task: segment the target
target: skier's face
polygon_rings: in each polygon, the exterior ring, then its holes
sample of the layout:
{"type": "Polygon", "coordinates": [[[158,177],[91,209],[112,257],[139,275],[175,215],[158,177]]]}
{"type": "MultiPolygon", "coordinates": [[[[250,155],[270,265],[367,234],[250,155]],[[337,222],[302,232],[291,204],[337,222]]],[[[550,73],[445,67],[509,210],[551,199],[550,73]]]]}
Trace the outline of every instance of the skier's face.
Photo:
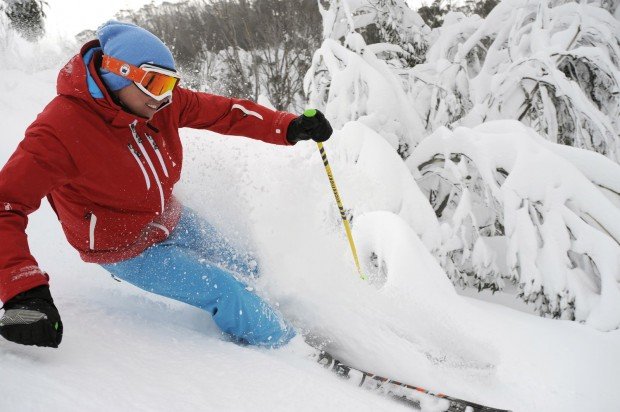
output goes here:
{"type": "Polygon", "coordinates": [[[159,102],[141,91],[134,83],[114,93],[123,106],[132,113],[134,114],[150,120],[159,109],[168,104],[170,97],[169,97],[159,102]]]}

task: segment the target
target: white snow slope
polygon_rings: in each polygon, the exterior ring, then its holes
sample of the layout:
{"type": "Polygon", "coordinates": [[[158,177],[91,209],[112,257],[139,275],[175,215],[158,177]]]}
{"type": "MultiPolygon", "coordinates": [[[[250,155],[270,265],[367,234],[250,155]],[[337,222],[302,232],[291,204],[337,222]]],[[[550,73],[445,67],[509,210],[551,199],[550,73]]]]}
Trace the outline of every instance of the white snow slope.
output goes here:
{"type": "MultiPolygon", "coordinates": [[[[364,282],[357,277],[322,162],[313,143],[300,143],[295,148],[271,146],[245,138],[225,137],[206,132],[184,130],[185,170],[176,195],[211,221],[240,246],[252,250],[260,260],[263,275],[254,287],[299,327],[330,339],[330,350],[344,360],[370,371],[477,402],[518,411],[620,411],[620,331],[602,332],[574,322],[545,319],[499,305],[459,296],[417,235],[388,207],[399,195],[389,191],[381,165],[393,151],[363,125],[349,124],[325,145],[346,207],[347,201],[377,211],[360,214],[353,223],[355,236],[362,258],[376,252],[384,269],[374,272],[363,258],[371,280],[364,282]],[[357,143],[357,169],[344,168],[357,143]]],[[[290,349],[268,350],[237,346],[224,340],[207,314],[191,307],[146,293],[128,284],[114,281],[97,265],[83,263],[66,242],[47,201],[31,218],[28,230],[31,249],[43,269],[50,273],[52,290],[65,325],[64,341],[58,350],[19,346],[0,339],[0,411],[260,411],[386,411],[406,410],[406,406],[346,384],[290,349]]],[[[20,140],[26,127],[55,93],[56,70],[32,72],[0,69],[0,164],[4,164],[20,140]]],[[[428,208],[421,204],[418,213],[424,214],[428,208]]]]}

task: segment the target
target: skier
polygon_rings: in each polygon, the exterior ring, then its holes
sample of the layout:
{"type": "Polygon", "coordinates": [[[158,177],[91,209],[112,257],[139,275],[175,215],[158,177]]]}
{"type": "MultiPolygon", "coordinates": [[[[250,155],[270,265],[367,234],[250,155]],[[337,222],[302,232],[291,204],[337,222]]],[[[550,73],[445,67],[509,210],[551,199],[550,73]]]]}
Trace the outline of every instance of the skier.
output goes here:
{"type": "Polygon", "coordinates": [[[38,208],[45,195],[59,219],[68,242],[77,250],[84,261],[98,263],[115,276],[148,291],[184,302],[209,312],[221,330],[238,342],[275,348],[284,345],[295,336],[295,332],[274,309],[237,279],[237,275],[255,276],[259,270],[248,255],[235,250],[215,228],[177,200],[172,193],[182,169],[182,149],[178,129],[184,127],[211,130],[218,133],[245,136],[272,144],[291,145],[302,140],[326,141],[332,133],[331,125],[320,112],[311,117],[272,110],[249,101],[192,91],[177,86],[180,80],[171,52],[160,39],[146,30],[132,24],[110,21],[97,29],[97,40],[89,41],[60,71],[57,84],[57,95],[27,129],[23,139],[0,173],[0,296],[5,312],[0,321],[0,334],[10,341],[27,345],[58,347],[62,339],[63,325],[49,290],[48,277],[30,253],[26,235],[27,216],[38,208]]]}

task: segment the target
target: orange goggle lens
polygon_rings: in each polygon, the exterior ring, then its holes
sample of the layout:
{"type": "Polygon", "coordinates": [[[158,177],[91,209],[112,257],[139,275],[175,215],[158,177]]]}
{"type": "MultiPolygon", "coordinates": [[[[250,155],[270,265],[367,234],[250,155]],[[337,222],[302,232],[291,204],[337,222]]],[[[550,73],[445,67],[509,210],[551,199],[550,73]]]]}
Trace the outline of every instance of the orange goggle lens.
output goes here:
{"type": "Polygon", "coordinates": [[[177,84],[179,80],[178,78],[160,73],[152,71],[147,71],[144,76],[140,82],[140,85],[149,92],[156,96],[161,96],[173,90],[177,84]]]}

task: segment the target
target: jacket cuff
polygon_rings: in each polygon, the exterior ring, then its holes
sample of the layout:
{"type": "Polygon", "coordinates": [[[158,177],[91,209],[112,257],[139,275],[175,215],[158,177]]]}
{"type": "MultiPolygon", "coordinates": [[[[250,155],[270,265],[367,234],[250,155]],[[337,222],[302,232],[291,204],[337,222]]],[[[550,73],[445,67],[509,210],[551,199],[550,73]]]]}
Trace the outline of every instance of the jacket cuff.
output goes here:
{"type": "Polygon", "coordinates": [[[292,121],[298,117],[297,115],[291,113],[285,112],[278,112],[278,114],[276,115],[272,129],[274,132],[274,141],[275,141],[282,145],[291,146],[295,144],[290,142],[286,139],[288,127],[292,121]]]}
{"type": "Polygon", "coordinates": [[[6,274],[0,271],[0,301],[5,303],[18,294],[26,291],[38,286],[47,285],[49,284],[49,276],[36,265],[27,265],[16,269],[12,268],[10,273],[6,274]]]}

